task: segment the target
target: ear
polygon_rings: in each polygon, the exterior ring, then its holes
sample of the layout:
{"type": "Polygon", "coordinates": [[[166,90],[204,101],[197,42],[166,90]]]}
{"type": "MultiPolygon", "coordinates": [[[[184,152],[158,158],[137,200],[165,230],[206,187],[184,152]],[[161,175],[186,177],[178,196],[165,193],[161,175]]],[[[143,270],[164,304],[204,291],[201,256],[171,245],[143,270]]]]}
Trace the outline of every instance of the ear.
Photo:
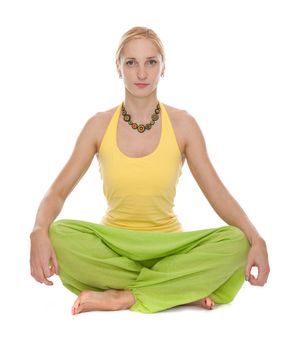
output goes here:
{"type": "Polygon", "coordinates": [[[122,79],[122,75],[120,67],[119,62],[116,62],[116,68],[120,79],[121,77],[122,79]]]}
{"type": "Polygon", "coordinates": [[[120,79],[121,77],[122,79],[122,76],[121,71],[118,66],[116,68],[120,79]]]}
{"type": "Polygon", "coordinates": [[[165,68],[166,68],[164,63],[161,74],[161,77],[164,77],[165,68]]]}

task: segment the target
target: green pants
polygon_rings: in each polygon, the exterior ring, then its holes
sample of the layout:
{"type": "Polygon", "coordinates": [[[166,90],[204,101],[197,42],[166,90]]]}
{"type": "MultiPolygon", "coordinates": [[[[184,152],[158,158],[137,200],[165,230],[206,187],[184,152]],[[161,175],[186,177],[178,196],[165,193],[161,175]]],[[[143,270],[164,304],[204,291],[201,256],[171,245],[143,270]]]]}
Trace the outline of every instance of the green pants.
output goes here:
{"type": "Polygon", "coordinates": [[[240,289],[245,279],[245,267],[250,245],[244,233],[239,229],[233,226],[226,226],[217,228],[182,232],[158,232],[136,231],[117,228],[82,221],[70,220],[60,220],[51,224],[49,233],[58,261],[60,278],[64,286],[77,295],[84,290],[102,291],[108,289],[131,290],[137,302],[129,310],[146,313],[158,312],[179,305],[186,304],[210,296],[216,304],[224,304],[232,301],[240,289]]]}

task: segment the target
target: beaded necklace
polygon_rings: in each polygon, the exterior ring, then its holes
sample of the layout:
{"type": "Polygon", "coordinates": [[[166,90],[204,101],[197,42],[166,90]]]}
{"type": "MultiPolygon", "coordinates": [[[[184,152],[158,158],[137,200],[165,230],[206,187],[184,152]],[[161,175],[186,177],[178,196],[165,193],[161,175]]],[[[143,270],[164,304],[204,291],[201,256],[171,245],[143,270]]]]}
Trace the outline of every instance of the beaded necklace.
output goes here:
{"type": "Polygon", "coordinates": [[[154,112],[151,116],[151,121],[145,125],[141,124],[138,125],[138,124],[132,121],[130,113],[129,115],[126,110],[123,101],[121,108],[123,119],[126,123],[127,121],[130,126],[131,124],[132,129],[136,129],[139,131],[138,132],[142,133],[146,130],[150,130],[155,123],[159,118],[160,110],[160,106],[159,102],[158,102],[154,112]]]}

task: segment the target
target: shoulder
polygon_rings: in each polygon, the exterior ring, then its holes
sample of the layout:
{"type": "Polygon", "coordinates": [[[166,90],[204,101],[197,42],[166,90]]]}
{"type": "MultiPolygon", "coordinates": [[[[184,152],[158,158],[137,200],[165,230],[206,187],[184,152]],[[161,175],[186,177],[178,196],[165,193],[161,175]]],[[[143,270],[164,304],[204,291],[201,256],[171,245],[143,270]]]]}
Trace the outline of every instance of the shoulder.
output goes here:
{"type": "Polygon", "coordinates": [[[110,109],[109,110],[96,112],[93,116],[88,119],[86,123],[87,128],[92,129],[93,129],[94,132],[96,132],[96,136],[99,132],[101,135],[101,131],[104,129],[105,130],[109,123],[114,113],[118,106],[117,106],[110,109]]]}
{"type": "Polygon", "coordinates": [[[86,124],[87,124],[91,127],[95,127],[100,128],[104,126],[110,121],[114,113],[118,106],[117,106],[105,111],[100,111],[96,112],[93,116],[89,118],[86,124]]]}
{"type": "Polygon", "coordinates": [[[172,121],[179,124],[180,125],[185,127],[189,125],[192,126],[194,122],[195,123],[196,123],[196,119],[184,109],[180,109],[163,103],[163,104],[166,109],[169,116],[172,121]]]}
{"type": "Polygon", "coordinates": [[[163,104],[166,109],[171,121],[174,128],[175,128],[181,133],[181,137],[185,140],[185,144],[189,143],[190,140],[197,134],[201,133],[200,129],[195,117],[190,114],[186,110],[173,107],[166,104],[163,104]]]}
{"type": "Polygon", "coordinates": [[[101,141],[101,140],[110,121],[114,113],[118,106],[117,106],[105,111],[99,111],[97,112],[91,117],[87,120],[85,125],[83,129],[84,130],[86,135],[90,135],[93,140],[93,142],[96,146],[97,151],[101,141]]]}

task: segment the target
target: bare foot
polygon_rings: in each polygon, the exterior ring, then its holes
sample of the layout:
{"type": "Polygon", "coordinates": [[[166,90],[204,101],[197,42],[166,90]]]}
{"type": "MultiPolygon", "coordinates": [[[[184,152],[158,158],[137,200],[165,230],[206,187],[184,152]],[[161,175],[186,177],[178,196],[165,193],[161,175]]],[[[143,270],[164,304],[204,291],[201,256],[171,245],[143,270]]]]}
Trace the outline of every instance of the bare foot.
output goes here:
{"type": "Polygon", "coordinates": [[[135,302],[133,294],[130,290],[118,290],[110,289],[102,292],[88,291],[84,291],[80,293],[78,297],[74,303],[71,311],[73,315],[83,312],[100,310],[103,311],[112,311],[126,309],[132,306],[135,302]]]}
{"type": "Polygon", "coordinates": [[[214,308],[215,304],[213,300],[209,297],[206,297],[202,299],[188,304],[187,305],[199,306],[210,310],[214,308]]]}

